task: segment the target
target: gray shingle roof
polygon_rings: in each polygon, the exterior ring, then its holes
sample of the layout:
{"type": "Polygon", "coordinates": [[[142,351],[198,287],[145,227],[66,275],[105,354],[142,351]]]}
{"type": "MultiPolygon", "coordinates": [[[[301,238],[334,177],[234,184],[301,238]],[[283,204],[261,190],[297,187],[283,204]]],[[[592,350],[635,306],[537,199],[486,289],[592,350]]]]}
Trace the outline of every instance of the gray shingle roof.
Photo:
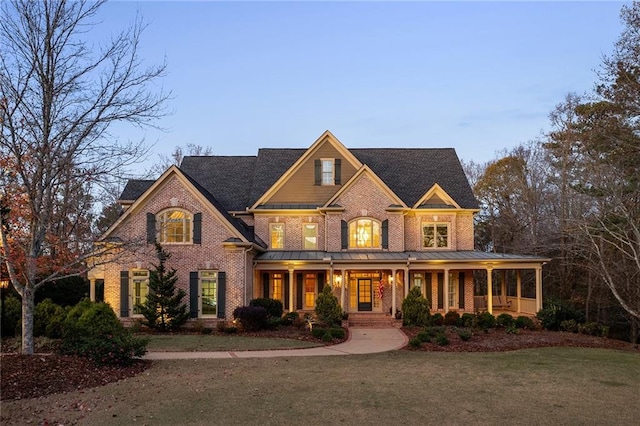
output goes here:
{"type": "Polygon", "coordinates": [[[134,201],[148,189],[152,186],[155,181],[153,180],[129,180],[126,185],[120,197],[120,201],[134,201]]]}

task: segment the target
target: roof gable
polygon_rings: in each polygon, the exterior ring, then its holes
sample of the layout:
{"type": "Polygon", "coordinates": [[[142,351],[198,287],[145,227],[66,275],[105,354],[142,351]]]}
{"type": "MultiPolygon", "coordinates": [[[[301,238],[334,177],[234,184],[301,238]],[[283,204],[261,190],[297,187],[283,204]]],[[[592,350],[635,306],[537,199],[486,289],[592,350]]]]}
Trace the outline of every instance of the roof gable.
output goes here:
{"type": "Polygon", "coordinates": [[[436,183],[427,191],[421,199],[416,202],[413,208],[453,208],[460,209],[460,207],[452,197],[451,197],[436,183]]]}
{"type": "Polygon", "coordinates": [[[355,184],[357,182],[364,177],[369,177],[380,190],[391,200],[392,200],[391,205],[403,207],[407,207],[403,201],[366,165],[363,165],[339,191],[324,204],[323,208],[329,207],[345,193],[351,189],[355,184]]]}

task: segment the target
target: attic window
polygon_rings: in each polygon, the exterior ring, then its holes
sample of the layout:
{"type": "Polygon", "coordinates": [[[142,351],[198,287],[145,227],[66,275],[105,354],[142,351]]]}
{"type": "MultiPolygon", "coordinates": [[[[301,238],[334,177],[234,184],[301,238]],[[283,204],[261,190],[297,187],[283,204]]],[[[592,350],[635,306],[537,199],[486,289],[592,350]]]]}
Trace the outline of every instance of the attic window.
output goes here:
{"type": "Polygon", "coordinates": [[[326,186],[341,185],[341,159],[325,158],[315,160],[315,185],[320,186],[326,186]]]}
{"type": "Polygon", "coordinates": [[[322,185],[334,185],[334,159],[321,159],[322,169],[322,185]]]}

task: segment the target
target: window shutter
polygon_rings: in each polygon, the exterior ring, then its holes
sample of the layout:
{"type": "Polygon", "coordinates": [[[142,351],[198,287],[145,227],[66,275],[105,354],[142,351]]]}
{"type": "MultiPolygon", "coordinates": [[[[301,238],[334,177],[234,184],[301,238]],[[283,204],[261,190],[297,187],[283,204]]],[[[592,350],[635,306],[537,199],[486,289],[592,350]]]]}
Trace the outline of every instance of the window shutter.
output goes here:
{"type": "Polygon", "coordinates": [[[269,274],[267,273],[263,273],[262,275],[263,293],[263,297],[265,298],[269,298],[269,274]]]}
{"type": "Polygon", "coordinates": [[[382,223],[382,248],[384,249],[388,249],[388,219],[385,219],[382,223]]]}
{"type": "Polygon", "coordinates": [[[156,239],[156,219],[154,214],[152,213],[147,213],[147,244],[151,244],[155,243],[156,239]]]}
{"type": "Polygon", "coordinates": [[[129,316],[129,275],[128,271],[121,271],[120,274],[120,317],[124,318],[129,316]]]}
{"type": "Polygon", "coordinates": [[[192,271],[189,273],[190,303],[190,318],[198,318],[198,309],[199,305],[198,301],[199,297],[198,284],[198,271],[192,271]]]}
{"type": "Polygon", "coordinates": [[[465,309],[465,273],[463,272],[459,272],[459,300],[458,307],[461,309],[465,309]]]}
{"type": "Polygon", "coordinates": [[[196,244],[201,244],[201,231],[202,213],[196,213],[195,215],[194,213],[193,224],[193,243],[196,244]]]}
{"type": "Polygon", "coordinates": [[[283,292],[284,296],[283,307],[285,310],[289,310],[290,306],[289,305],[290,288],[289,283],[289,274],[285,274],[284,277],[284,290],[283,292]]]}
{"type": "Polygon", "coordinates": [[[344,249],[348,249],[349,240],[348,229],[348,224],[345,220],[341,220],[341,248],[344,249]]]}
{"type": "Polygon", "coordinates": [[[325,274],[323,273],[318,273],[317,278],[317,289],[319,295],[322,292],[325,285],[325,274]]]}
{"type": "Polygon", "coordinates": [[[296,276],[297,281],[296,286],[296,309],[303,309],[303,274],[299,272],[296,276]]]}
{"type": "Polygon", "coordinates": [[[315,185],[317,186],[321,185],[322,181],[322,169],[321,160],[317,159],[316,161],[315,159],[315,185]]]}
{"type": "Polygon", "coordinates": [[[224,319],[226,316],[226,272],[218,272],[218,288],[217,309],[218,307],[217,317],[224,319]]]}
{"type": "Polygon", "coordinates": [[[341,159],[335,159],[334,162],[334,175],[335,185],[341,185],[341,159]]]}
{"type": "Polygon", "coordinates": [[[439,273],[437,274],[438,286],[438,309],[444,309],[444,275],[443,273],[439,273]]]}

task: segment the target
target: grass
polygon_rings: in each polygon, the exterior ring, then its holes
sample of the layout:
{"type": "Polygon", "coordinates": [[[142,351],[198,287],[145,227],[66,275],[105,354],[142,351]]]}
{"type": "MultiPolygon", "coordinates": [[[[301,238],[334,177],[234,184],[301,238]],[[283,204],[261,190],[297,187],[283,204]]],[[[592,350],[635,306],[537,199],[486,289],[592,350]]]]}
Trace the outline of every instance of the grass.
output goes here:
{"type": "Polygon", "coordinates": [[[640,406],[636,403],[640,390],[640,356],[635,353],[598,349],[570,348],[541,348],[501,353],[450,353],[402,351],[356,356],[164,361],[157,362],[146,372],[134,378],[87,391],[44,398],[2,403],[3,423],[47,422],[113,425],[143,424],[166,425],[198,425],[217,424],[240,425],[276,425],[294,423],[331,425],[336,424],[555,424],[633,424],[640,416],[640,406]]]}
{"type": "Polygon", "coordinates": [[[245,337],[237,335],[181,335],[148,335],[150,341],[147,347],[149,351],[161,351],[165,352],[176,351],[235,351],[258,350],[304,348],[320,346],[316,343],[301,340],[274,338],[245,337]]]}

